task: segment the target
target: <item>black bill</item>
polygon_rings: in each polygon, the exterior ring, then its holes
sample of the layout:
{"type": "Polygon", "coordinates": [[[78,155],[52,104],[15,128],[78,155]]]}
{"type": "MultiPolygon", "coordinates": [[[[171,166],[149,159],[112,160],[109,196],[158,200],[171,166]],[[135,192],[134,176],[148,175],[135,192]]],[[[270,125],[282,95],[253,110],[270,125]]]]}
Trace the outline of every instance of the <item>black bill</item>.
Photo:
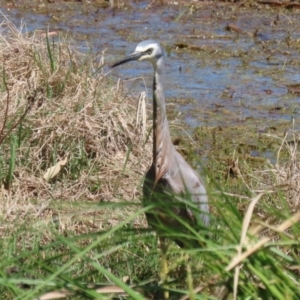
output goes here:
{"type": "Polygon", "coordinates": [[[135,52],[131,54],[127,57],[117,62],[110,66],[112,68],[113,68],[122,64],[126,63],[130,61],[138,60],[143,54],[144,53],[139,52],[135,52]]]}

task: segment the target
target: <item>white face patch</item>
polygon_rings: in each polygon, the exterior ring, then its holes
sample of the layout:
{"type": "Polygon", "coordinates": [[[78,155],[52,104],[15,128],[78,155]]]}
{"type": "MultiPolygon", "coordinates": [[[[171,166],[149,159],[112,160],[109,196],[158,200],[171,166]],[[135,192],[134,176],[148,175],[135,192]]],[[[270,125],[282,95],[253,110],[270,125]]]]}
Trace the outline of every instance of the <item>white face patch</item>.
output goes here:
{"type": "Polygon", "coordinates": [[[135,50],[137,52],[143,52],[150,48],[153,48],[154,50],[154,51],[158,48],[157,44],[148,44],[145,46],[140,44],[138,45],[137,46],[135,50]]]}
{"type": "Polygon", "coordinates": [[[158,42],[157,42],[153,40],[147,40],[138,44],[135,50],[135,53],[139,53],[143,55],[137,60],[140,61],[150,61],[153,65],[155,68],[155,65],[158,60],[163,54],[162,50],[158,42]]]}

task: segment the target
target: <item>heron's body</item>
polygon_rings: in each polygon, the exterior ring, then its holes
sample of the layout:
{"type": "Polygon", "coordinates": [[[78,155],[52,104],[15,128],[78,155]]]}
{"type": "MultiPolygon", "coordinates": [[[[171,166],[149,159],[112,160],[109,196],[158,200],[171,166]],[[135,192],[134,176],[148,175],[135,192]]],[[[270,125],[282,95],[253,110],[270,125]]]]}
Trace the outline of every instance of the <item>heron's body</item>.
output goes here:
{"type": "MultiPolygon", "coordinates": [[[[153,158],[151,167],[146,174],[143,189],[143,203],[147,205],[154,202],[172,204],[172,212],[177,216],[171,219],[169,214],[165,213],[163,208],[158,208],[154,214],[150,213],[146,213],[148,222],[157,231],[159,235],[164,236],[163,231],[169,228],[178,231],[186,231],[180,220],[181,219],[187,222],[193,227],[200,224],[208,227],[209,221],[209,209],[205,186],[199,175],[195,172],[177,151],[172,143],[166,113],[164,88],[165,72],[165,68],[163,52],[160,46],[156,41],[148,40],[139,44],[133,54],[119,62],[115,63],[112,67],[134,60],[147,60],[151,62],[154,69],[153,92],[153,158]],[[193,205],[197,207],[198,211],[192,210],[181,199],[192,201],[193,205]]],[[[175,242],[181,246],[186,244],[184,239],[175,238],[175,242]]]]}

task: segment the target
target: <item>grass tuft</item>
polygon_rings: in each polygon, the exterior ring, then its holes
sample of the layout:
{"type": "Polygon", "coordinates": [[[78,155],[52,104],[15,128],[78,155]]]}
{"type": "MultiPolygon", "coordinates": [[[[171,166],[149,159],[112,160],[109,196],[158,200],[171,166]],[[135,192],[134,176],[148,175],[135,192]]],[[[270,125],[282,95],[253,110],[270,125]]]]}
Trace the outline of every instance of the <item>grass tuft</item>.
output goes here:
{"type": "MultiPolygon", "coordinates": [[[[8,205],[14,203],[13,209],[3,213],[3,218],[8,220],[12,218],[30,219],[35,214],[45,225],[54,218],[59,220],[60,227],[70,226],[69,218],[82,218],[81,213],[72,212],[70,217],[69,207],[73,211],[73,202],[83,202],[87,208],[89,203],[115,202],[138,198],[140,193],[136,186],[151,160],[150,144],[144,145],[140,126],[135,123],[136,105],[138,99],[123,96],[124,89],[122,85],[113,86],[110,79],[99,73],[92,77],[93,71],[102,67],[97,61],[103,62],[103,58],[89,57],[78,52],[61,39],[61,42],[53,42],[49,36],[43,37],[36,35],[30,37],[22,34],[7,20],[1,24],[0,42],[2,46],[3,66],[0,108],[0,120],[2,120],[1,165],[0,182],[4,183],[3,192],[8,205]],[[47,181],[43,179],[47,171],[65,159],[69,160],[57,174],[47,181]],[[139,152],[145,153],[141,159],[139,152]]],[[[89,232],[89,226],[79,226],[74,224],[74,232],[89,232]]],[[[113,224],[114,218],[119,219],[125,211],[116,212],[109,222],[113,224]]],[[[93,216],[93,224],[102,228],[101,221],[95,222],[97,217],[93,216]]]]}

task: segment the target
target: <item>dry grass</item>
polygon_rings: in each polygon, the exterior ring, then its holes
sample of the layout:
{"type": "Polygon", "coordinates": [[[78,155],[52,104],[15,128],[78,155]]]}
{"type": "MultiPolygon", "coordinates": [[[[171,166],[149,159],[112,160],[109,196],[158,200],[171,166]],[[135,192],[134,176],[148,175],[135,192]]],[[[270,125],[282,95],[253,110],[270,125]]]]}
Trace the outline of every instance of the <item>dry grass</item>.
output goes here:
{"type": "Polygon", "coordinates": [[[262,164],[259,170],[253,170],[249,172],[250,178],[247,186],[250,191],[256,195],[259,193],[265,193],[270,195],[271,201],[275,206],[276,204],[278,210],[288,209],[291,215],[299,210],[300,200],[299,202],[300,190],[300,166],[299,162],[300,160],[298,147],[299,141],[299,133],[292,128],[288,128],[284,134],[275,136],[276,135],[267,135],[267,137],[271,139],[276,143],[278,143],[278,149],[276,159],[273,161],[268,161],[264,164],[262,164]],[[274,200],[278,198],[278,202],[274,200]]]}
{"type": "Polygon", "coordinates": [[[285,134],[284,138],[281,139],[282,145],[278,154],[278,161],[283,147],[288,154],[288,158],[285,162],[281,164],[277,161],[274,171],[276,178],[277,183],[283,187],[283,190],[285,190],[287,195],[286,200],[292,212],[299,211],[300,205],[300,157],[298,149],[299,139],[299,135],[295,130],[290,130],[285,134]]]}
{"type": "MultiPolygon", "coordinates": [[[[145,145],[144,132],[146,124],[136,124],[136,118],[138,99],[131,95],[124,97],[125,92],[121,82],[113,86],[105,74],[90,75],[103,64],[104,57],[91,57],[77,52],[64,42],[58,43],[38,35],[30,37],[21,33],[8,20],[1,24],[0,41],[3,73],[0,74],[1,89],[0,94],[0,129],[5,125],[2,136],[9,132],[9,127],[17,120],[31,101],[31,107],[24,120],[6,137],[1,146],[1,180],[5,183],[11,157],[11,136],[15,137],[18,145],[16,154],[12,185],[2,184],[0,193],[1,203],[1,226],[0,235],[3,236],[9,227],[17,221],[26,220],[37,224],[50,222],[58,218],[62,230],[67,227],[76,232],[87,232],[101,229],[107,221],[111,225],[128,215],[125,209],[109,217],[100,211],[91,213],[87,207],[72,206],[76,202],[95,204],[108,201],[139,201],[141,179],[151,160],[150,141],[145,145]],[[67,163],[55,177],[47,181],[43,177],[47,169],[67,158],[67,163]]],[[[138,223],[145,220],[137,220],[138,223]]]]}

